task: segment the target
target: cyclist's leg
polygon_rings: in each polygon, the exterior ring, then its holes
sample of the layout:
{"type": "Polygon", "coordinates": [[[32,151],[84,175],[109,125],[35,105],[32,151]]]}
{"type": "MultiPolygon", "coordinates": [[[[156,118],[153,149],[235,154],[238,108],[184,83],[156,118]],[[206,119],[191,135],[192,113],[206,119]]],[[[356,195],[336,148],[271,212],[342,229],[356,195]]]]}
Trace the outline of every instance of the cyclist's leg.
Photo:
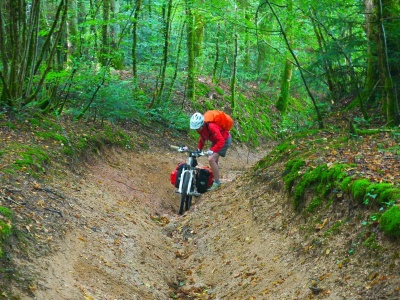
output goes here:
{"type": "Polygon", "coordinates": [[[219,168],[218,163],[217,163],[219,158],[219,154],[217,153],[213,153],[212,155],[208,157],[208,161],[213,173],[214,178],[214,182],[215,181],[219,182],[219,168]]]}

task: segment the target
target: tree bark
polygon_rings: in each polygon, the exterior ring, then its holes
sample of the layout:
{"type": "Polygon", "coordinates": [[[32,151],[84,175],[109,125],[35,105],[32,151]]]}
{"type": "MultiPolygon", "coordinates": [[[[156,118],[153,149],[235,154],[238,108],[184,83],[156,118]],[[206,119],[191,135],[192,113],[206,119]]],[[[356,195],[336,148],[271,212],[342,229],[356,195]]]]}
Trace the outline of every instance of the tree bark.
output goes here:
{"type": "Polygon", "coordinates": [[[137,0],[136,2],[136,6],[134,16],[134,20],[132,32],[132,69],[133,77],[136,81],[138,80],[137,75],[137,49],[138,33],[137,35],[138,27],[139,16],[141,9],[141,0],[137,0]]]}
{"type": "Polygon", "coordinates": [[[195,43],[194,39],[195,37],[195,33],[194,18],[192,9],[193,4],[192,0],[186,0],[186,7],[187,29],[187,51],[188,55],[187,86],[187,94],[188,98],[193,100],[195,96],[195,79],[196,75],[195,74],[196,70],[195,61],[195,43]]]}
{"type": "Polygon", "coordinates": [[[111,4],[110,0],[103,0],[103,15],[102,36],[102,43],[100,52],[100,56],[99,60],[102,66],[104,66],[108,65],[108,63],[110,52],[110,47],[109,26],[110,16],[111,4]]]}

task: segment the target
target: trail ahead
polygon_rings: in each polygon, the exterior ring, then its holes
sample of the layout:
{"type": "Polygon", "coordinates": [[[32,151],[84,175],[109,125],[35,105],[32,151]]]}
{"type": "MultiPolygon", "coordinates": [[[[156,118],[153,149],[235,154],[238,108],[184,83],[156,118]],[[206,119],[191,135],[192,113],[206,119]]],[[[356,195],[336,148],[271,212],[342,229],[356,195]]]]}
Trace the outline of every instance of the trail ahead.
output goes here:
{"type": "MultiPolygon", "coordinates": [[[[299,232],[301,217],[292,213],[291,203],[286,199],[278,171],[271,170],[255,185],[248,184],[255,174],[242,175],[267,152],[253,154],[245,149],[233,146],[228,155],[220,161],[223,184],[221,188],[195,199],[192,208],[182,216],[177,216],[178,200],[169,181],[169,174],[185,156],[168,149],[156,148],[135,153],[118,150],[107,150],[87,164],[80,174],[68,172],[50,185],[64,195],[66,203],[62,210],[63,217],[61,225],[66,227],[63,238],[55,243],[52,254],[33,261],[31,267],[37,275],[37,282],[32,285],[29,293],[19,291],[21,299],[58,299],[62,300],[91,299],[109,300],[114,299],[262,299],[377,299],[372,281],[384,274],[371,275],[374,266],[366,266],[364,261],[355,259],[347,262],[345,267],[338,267],[338,262],[343,256],[340,236],[331,244],[320,246],[305,242],[299,232]]],[[[379,292],[386,295],[386,299],[395,299],[398,281],[383,281],[379,285],[379,292]]],[[[200,164],[206,164],[206,158],[198,160],[200,164]]]]}

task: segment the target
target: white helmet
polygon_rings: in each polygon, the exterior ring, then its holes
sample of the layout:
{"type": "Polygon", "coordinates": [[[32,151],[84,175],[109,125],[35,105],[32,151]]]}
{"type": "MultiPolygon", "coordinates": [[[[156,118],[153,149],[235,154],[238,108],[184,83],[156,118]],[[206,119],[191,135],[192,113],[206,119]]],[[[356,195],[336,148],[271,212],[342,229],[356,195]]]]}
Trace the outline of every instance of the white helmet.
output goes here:
{"type": "Polygon", "coordinates": [[[201,113],[197,112],[193,114],[190,120],[190,129],[199,129],[204,123],[204,117],[201,113]]]}

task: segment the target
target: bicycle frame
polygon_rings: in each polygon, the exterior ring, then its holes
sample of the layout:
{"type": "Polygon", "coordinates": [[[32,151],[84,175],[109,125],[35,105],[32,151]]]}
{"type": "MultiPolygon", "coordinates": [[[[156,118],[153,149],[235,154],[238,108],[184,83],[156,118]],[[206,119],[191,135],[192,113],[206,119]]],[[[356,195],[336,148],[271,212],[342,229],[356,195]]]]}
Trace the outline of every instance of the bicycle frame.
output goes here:
{"type": "Polygon", "coordinates": [[[187,190],[185,191],[187,195],[194,195],[195,193],[194,188],[192,192],[192,186],[194,182],[195,176],[195,167],[193,167],[194,161],[193,163],[194,159],[191,155],[190,157],[189,155],[187,163],[188,169],[186,169],[184,168],[181,174],[179,188],[178,187],[178,192],[181,193],[183,192],[183,180],[186,173],[189,173],[190,177],[189,178],[189,183],[187,186],[187,190]]]}
{"type": "Polygon", "coordinates": [[[184,211],[189,209],[191,205],[192,196],[200,195],[199,194],[196,189],[196,176],[197,172],[196,168],[197,162],[196,158],[205,155],[203,151],[196,151],[190,150],[186,147],[178,147],[170,146],[178,150],[178,152],[188,152],[187,166],[184,167],[180,175],[180,180],[178,190],[179,195],[180,193],[180,204],[178,214],[182,214],[184,211]]]}

